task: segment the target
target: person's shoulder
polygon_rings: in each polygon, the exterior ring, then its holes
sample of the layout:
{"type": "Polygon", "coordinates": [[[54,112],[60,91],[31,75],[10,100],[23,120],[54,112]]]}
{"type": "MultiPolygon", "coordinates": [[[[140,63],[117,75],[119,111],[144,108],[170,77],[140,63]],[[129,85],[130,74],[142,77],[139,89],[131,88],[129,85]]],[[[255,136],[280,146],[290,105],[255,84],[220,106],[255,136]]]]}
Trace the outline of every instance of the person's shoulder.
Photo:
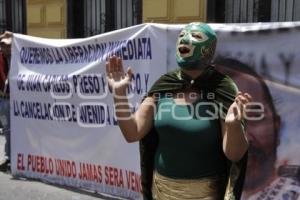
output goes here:
{"type": "Polygon", "coordinates": [[[218,70],[216,65],[215,64],[211,64],[209,67],[209,70],[217,76],[221,77],[219,78],[225,81],[233,81],[229,76],[218,70]]]}
{"type": "Polygon", "coordinates": [[[215,74],[213,75],[218,78],[215,79],[218,79],[218,87],[222,90],[227,90],[231,92],[232,93],[237,93],[238,89],[238,88],[234,80],[229,76],[219,71],[215,66],[216,65],[211,65],[210,68],[210,70],[215,74]]]}
{"type": "Polygon", "coordinates": [[[163,74],[157,79],[155,83],[163,82],[167,81],[167,82],[169,81],[173,81],[179,79],[180,79],[180,69],[175,69],[170,71],[169,71],[163,74]]]}
{"type": "Polygon", "coordinates": [[[167,76],[171,76],[176,75],[180,73],[180,69],[178,67],[177,69],[173,69],[167,72],[160,76],[162,77],[167,76]]]}
{"type": "Polygon", "coordinates": [[[211,70],[213,74],[214,72],[214,75],[218,77],[218,79],[222,82],[233,84],[235,84],[234,80],[229,76],[226,74],[225,74],[217,69],[215,65],[211,65],[209,68],[210,72],[211,70]]]}

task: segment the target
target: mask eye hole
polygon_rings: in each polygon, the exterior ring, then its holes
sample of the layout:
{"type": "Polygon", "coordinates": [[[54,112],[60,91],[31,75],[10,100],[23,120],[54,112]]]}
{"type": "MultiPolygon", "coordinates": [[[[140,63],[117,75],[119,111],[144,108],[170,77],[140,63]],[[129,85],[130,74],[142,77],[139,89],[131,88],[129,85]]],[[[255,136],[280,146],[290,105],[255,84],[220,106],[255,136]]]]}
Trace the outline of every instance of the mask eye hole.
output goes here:
{"type": "Polygon", "coordinates": [[[179,35],[180,38],[184,36],[185,34],[185,32],[181,32],[179,35]]]}
{"type": "Polygon", "coordinates": [[[192,37],[196,38],[198,40],[202,40],[203,38],[201,33],[192,33],[192,35],[191,33],[192,37]]]}

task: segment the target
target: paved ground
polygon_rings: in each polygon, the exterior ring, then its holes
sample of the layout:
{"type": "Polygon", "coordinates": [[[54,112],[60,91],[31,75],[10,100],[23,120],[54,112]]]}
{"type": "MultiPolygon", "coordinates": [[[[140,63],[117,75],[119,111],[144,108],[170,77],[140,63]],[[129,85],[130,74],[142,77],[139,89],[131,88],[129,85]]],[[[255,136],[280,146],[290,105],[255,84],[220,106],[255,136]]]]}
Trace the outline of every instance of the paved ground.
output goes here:
{"type": "MultiPolygon", "coordinates": [[[[57,186],[49,184],[44,183],[39,181],[24,179],[17,179],[11,176],[11,174],[9,173],[0,172],[0,200],[115,200],[119,198],[106,197],[102,195],[96,194],[86,191],[81,191],[77,189],[66,187],[57,186]]],[[[0,135],[0,162],[3,158],[4,144],[5,140],[3,135],[0,135]]]]}

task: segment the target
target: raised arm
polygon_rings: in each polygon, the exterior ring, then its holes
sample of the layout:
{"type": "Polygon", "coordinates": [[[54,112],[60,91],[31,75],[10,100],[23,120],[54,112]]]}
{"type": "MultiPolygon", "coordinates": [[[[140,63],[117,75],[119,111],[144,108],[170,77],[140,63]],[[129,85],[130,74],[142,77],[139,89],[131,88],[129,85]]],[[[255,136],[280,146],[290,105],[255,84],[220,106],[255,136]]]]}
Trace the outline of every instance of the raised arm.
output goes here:
{"type": "Polygon", "coordinates": [[[106,66],[106,71],[108,83],[113,92],[115,109],[118,124],[125,138],[129,142],[134,142],[139,140],[143,138],[150,130],[153,124],[153,120],[155,108],[155,102],[153,97],[148,97],[142,102],[137,110],[134,114],[131,111],[129,104],[128,98],[126,94],[126,91],[131,81],[133,74],[132,69],[128,68],[127,72],[124,73],[122,61],[120,57],[113,56],[107,61],[106,66]]]}
{"type": "Polygon", "coordinates": [[[227,158],[232,161],[239,161],[243,156],[247,150],[249,145],[241,123],[242,118],[243,120],[244,114],[244,108],[247,104],[247,103],[251,102],[252,97],[247,93],[242,94],[244,93],[239,92],[236,97],[235,100],[229,108],[228,112],[225,119],[225,122],[222,122],[223,142],[223,150],[227,158]]]}

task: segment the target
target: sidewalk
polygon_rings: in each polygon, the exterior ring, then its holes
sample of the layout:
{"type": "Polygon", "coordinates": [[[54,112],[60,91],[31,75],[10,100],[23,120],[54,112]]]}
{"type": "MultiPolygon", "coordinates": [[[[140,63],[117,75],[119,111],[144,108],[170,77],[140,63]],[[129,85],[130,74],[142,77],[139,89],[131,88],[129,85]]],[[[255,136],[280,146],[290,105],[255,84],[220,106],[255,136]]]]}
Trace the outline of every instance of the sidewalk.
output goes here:
{"type": "MultiPolygon", "coordinates": [[[[13,177],[8,173],[0,172],[0,200],[120,200],[122,199],[103,196],[99,194],[88,192],[90,191],[83,191],[75,188],[53,185],[34,180],[22,179],[18,179],[13,177]]],[[[0,162],[3,158],[4,144],[5,140],[3,135],[0,135],[0,162]]]]}

